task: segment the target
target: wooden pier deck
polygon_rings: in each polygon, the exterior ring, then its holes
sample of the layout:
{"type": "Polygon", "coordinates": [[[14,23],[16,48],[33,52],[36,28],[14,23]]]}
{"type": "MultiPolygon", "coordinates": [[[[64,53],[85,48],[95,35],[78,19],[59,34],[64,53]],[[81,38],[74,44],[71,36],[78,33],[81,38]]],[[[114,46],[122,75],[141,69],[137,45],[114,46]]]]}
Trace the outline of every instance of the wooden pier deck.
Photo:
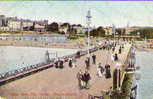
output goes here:
{"type": "MultiPolygon", "coordinates": [[[[7,84],[2,86],[0,86],[0,96],[3,96],[8,98],[9,99],[42,99],[42,97],[45,99],[53,99],[55,98],[53,97],[58,97],[54,99],[88,99],[87,98],[88,94],[96,95],[100,95],[102,90],[108,90],[112,85],[112,78],[108,79],[107,79],[103,76],[104,77],[100,78],[96,75],[97,73],[97,66],[92,64],[89,73],[91,74],[91,78],[90,85],[91,85],[90,89],[86,90],[87,89],[80,90],[78,86],[78,81],[76,77],[76,74],[79,72],[80,68],[83,72],[85,69],[85,65],[84,60],[86,59],[87,55],[84,56],[83,56],[79,59],[77,59],[77,67],[75,68],[69,68],[68,63],[65,63],[64,66],[65,66],[64,69],[57,69],[53,67],[48,69],[34,74],[26,77],[7,84]]],[[[111,72],[112,74],[116,66],[115,67],[116,62],[112,61],[111,58],[112,53],[110,50],[109,52],[106,50],[99,50],[93,53],[96,54],[97,58],[97,63],[101,62],[104,67],[106,63],[107,63],[111,65],[111,72]]],[[[131,44],[126,44],[124,49],[122,53],[120,54],[119,55],[119,60],[122,62],[120,63],[124,63],[127,57],[127,55],[131,46],[131,44]]],[[[116,51],[117,52],[119,48],[119,46],[117,46],[116,51]]]]}

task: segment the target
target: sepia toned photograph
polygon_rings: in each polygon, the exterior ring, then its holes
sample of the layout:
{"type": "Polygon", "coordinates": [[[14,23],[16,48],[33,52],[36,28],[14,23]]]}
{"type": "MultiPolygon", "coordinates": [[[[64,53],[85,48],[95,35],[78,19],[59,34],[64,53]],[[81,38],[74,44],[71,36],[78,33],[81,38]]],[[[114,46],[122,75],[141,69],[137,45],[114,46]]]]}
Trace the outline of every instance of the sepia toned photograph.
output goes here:
{"type": "Polygon", "coordinates": [[[108,0],[102,1],[98,0],[92,1],[88,0],[60,1],[57,0],[53,1],[45,0],[47,1],[13,0],[0,0],[0,99],[153,99],[153,53],[153,1],[126,1],[118,0],[114,1],[108,0]]]}

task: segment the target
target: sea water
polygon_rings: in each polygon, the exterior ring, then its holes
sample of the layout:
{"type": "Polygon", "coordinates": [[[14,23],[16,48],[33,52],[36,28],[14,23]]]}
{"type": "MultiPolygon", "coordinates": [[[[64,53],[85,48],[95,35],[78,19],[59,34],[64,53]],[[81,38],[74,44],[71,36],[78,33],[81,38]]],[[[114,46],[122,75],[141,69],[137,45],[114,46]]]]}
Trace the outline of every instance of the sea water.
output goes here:
{"type": "Polygon", "coordinates": [[[136,65],[139,66],[140,66],[141,79],[138,81],[137,80],[138,86],[138,95],[137,99],[153,99],[153,52],[137,51],[136,54],[136,65]]]}
{"type": "Polygon", "coordinates": [[[61,57],[66,55],[70,55],[75,53],[79,50],[75,49],[69,49],[53,48],[44,48],[28,47],[22,47],[6,46],[0,46],[0,73],[8,72],[9,71],[24,67],[28,66],[33,65],[47,61],[46,60],[46,51],[50,52],[49,53],[49,57],[50,59],[53,58],[61,57]]]}

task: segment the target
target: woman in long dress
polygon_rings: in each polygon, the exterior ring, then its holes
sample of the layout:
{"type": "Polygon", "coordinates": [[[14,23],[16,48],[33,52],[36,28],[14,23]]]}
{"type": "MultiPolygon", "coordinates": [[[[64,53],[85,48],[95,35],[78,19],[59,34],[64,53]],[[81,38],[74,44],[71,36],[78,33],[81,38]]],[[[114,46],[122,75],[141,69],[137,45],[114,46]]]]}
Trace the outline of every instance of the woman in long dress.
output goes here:
{"type": "Polygon", "coordinates": [[[100,62],[97,67],[97,71],[98,77],[102,77],[101,67],[102,68],[101,63],[100,62]]]}
{"type": "Polygon", "coordinates": [[[74,57],[72,60],[72,68],[75,68],[76,66],[76,59],[74,57]]]}
{"type": "Polygon", "coordinates": [[[83,76],[83,72],[81,70],[77,73],[78,85],[80,89],[84,88],[84,84],[85,86],[83,79],[84,81],[83,76]]]}
{"type": "Polygon", "coordinates": [[[111,55],[111,60],[114,61],[114,54],[111,55]]]}

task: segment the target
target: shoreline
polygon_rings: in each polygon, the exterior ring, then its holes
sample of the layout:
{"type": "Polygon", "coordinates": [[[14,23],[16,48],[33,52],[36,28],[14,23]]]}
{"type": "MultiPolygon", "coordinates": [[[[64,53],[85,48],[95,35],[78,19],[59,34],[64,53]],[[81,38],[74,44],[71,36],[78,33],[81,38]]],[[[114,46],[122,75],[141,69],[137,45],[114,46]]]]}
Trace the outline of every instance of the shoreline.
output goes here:
{"type": "MultiPolygon", "coordinates": [[[[0,40],[0,46],[15,46],[30,47],[34,47],[49,48],[61,48],[74,49],[78,49],[83,50],[88,48],[88,46],[85,41],[87,39],[85,38],[78,38],[80,39],[72,40],[68,40],[64,42],[52,42],[38,41],[18,40],[0,40]]],[[[92,40],[95,45],[96,43],[96,46],[92,45],[89,47],[92,48],[98,46],[99,46],[97,42],[97,40],[105,40],[102,38],[93,38],[92,40]]]]}
{"type": "Polygon", "coordinates": [[[0,40],[0,46],[9,46],[24,47],[33,47],[48,48],[60,48],[75,49],[85,49],[86,47],[86,46],[82,44],[83,45],[81,45],[76,42],[72,42],[58,43],[52,43],[38,42],[24,41],[12,41],[4,40],[0,40]]]}
{"type": "Polygon", "coordinates": [[[141,51],[153,52],[153,48],[146,48],[140,47],[136,47],[136,50],[141,51]]]}

